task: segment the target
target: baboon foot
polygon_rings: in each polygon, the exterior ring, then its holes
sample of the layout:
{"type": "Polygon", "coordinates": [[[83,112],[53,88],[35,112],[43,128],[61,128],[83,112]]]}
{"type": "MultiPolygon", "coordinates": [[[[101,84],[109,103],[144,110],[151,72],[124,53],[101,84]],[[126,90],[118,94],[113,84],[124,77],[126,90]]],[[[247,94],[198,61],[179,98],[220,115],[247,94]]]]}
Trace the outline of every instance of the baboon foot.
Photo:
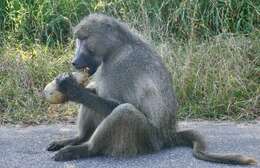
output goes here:
{"type": "Polygon", "coordinates": [[[47,146],[47,151],[56,151],[68,145],[77,145],[83,143],[85,140],[86,139],[85,136],[78,136],[80,137],[76,137],[74,138],[68,139],[57,141],[55,141],[49,144],[48,148],[47,146]]]}
{"type": "Polygon", "coordinates": [[[86,145],[78,145],[76,146],[68,146],[62,149],[57,153],[53,156],[53,159],[56,161],[66,161],[78,159],[83,158],[90,156],[90,152],[88,150],[88,146],[86,145]]]}
{"type": "Polygon", "coordinates": [[[63,142],[64,141],[53,141],[55,142],[51,142],[47,148],[47,151],[56,151],[66,146],[63,142]]]}

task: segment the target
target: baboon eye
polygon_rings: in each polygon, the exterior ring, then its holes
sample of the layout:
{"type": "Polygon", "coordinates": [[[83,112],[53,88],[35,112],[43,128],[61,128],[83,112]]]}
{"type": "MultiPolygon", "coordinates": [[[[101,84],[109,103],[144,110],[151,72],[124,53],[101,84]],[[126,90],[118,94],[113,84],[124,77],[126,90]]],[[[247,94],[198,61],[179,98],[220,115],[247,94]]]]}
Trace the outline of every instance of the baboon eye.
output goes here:
{"type": "Polygon", "coordinates": [[[82,41],[88,39],[88,36],[84,35],[86,36],[79,36],[76,38],[82,41]]]}

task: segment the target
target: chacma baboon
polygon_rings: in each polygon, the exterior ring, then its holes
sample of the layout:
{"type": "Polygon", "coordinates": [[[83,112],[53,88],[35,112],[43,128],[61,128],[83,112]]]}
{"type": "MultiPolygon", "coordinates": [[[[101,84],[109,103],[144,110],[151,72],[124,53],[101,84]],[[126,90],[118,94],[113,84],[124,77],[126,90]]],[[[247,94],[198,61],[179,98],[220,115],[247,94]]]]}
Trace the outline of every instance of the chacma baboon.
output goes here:
{"type": "Polygon", "coordinates": [[[89,74],[93,76],[95,83],[91,89],[80,87],[70,75],[64,75],[57,78],[59,91],[66,95],[68,100],[81,104],[81,106],[78,117],[79,135],[74,138],[51,143],[47,150],[52,151],[60,150],[54,157],[55,161],[69,160],[93,156],[102,154],[116,156],[120,156],[133,155],[157,151],[163,148],[179,145],[191,146],[195,157],[203,160],[222,163],[239,164],[254,164],[257,162],[253,158],[240,155],[226,155],[212,154],[207,152],[205,143],[202,137],[198,132],[191,130],[177,131],[176,126],[176,119],[177,103],[172,85],[172,79],[170,74],[164,65],[160,56],[145,42],[139,37],[130,31],[126,25],[113,18],[100,14],[91,14],[83,19],[75,28],[74,32],[76,40],[76,52],[72,64],[77,69],[83,69],[88,68],[89,74]]]}

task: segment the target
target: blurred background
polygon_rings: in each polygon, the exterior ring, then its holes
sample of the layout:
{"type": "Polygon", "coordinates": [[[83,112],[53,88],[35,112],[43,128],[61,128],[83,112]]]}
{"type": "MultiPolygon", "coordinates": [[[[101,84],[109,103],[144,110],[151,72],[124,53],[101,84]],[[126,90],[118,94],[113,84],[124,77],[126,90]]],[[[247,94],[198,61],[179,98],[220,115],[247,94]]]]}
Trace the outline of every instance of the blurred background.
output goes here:
{"type": "Polygon", "coordinates": [[[70,61],[74,51],[74,42],[71,30],[84,16],[94,12],[103,13],[117,18],[128,23],[132,29],[139,32],[156,50],[163,58],[172,76],[180,107],[178,115],[180,119],[192,119],[196,118],[215,120],[249,120],[259,118],[260,114],[260,0],[133,0],[129,1],[119,0],[0,0],[0,124],[13,123],[35,124],[62,121],[70,121],[77,113],[77,105],[69,103],[62,105],[50,105],[41,98],[41,92],[45,85],[60,73],[71,71],[70,61]]]}

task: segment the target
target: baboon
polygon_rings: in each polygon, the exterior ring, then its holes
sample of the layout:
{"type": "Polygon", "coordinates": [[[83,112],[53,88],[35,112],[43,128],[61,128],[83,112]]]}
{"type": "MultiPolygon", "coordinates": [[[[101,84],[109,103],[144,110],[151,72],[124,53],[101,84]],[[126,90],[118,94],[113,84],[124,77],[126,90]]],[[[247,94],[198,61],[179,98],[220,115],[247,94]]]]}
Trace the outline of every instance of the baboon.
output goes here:
{"type": "Polygon", "coordinates": [[[200,134],[193,130],[178,131],[176,121],[176,112],[178,108],[178,104],[175,95],[171,76],[163,63],[162,58],[145,42],[137,35],[130,31],[127,25],[114,18],[101,14],[90,14],[81,21],[74,29],[74,33],[76,40],[76,52],[72,64],[76,69],[81,70],[87,69],[95,84],[91,88],[79,86],[69,74],[57,77],[58,89],[65,95],[67,100],[81,104],[78,116],[79,135],[74,138],[60,141],[56,141],[50,144],[47,150],[52,151],[60,150],[54,156],[55,161],[62,161],[90,157],[96,155],[129,156],[133,155],[159,151],[160,149],[183,145],[192,147],[194,156],[199,159],[214,162],[233,164],[256,164],[256,159],[241,155],[228,155],[212,154],[207,152],[205,142],[200,134]]]}

